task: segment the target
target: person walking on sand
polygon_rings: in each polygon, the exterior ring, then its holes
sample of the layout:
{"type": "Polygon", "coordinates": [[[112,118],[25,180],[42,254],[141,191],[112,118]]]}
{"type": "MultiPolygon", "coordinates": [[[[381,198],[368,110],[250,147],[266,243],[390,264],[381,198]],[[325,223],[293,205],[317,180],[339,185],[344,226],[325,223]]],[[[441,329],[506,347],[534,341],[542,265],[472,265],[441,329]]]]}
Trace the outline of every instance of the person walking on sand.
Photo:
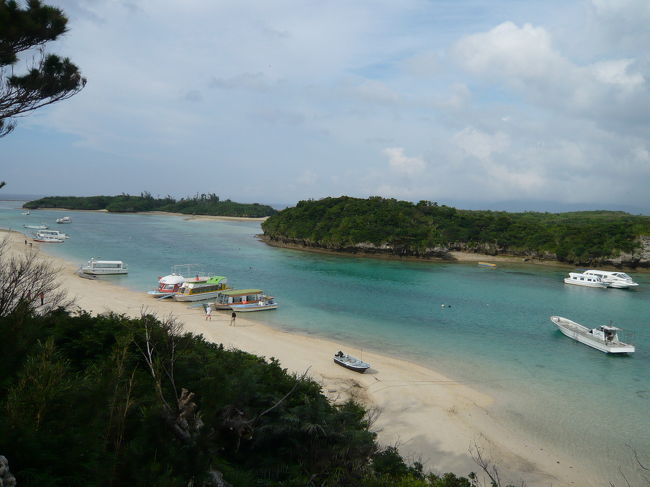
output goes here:
{"type": "Polygon", "coordinates": [[[205,319],[206,321],[209,320],[211,321],[211,314],[212,308],[211,310],[211,305],[207,304],[206,306],[205,304],[205,319]]]}
{"type": "Polygon", "coordinates": [[[235,311],[233,311],[231,315],[230,327],[231,326],[235,326],[236,316],[237,318],[237,316],[235,311]]]}
{"type": "Polygon", "coordinates": [[[40,301],[40,305],[43,306],[44,304],[44,292],[40,292],[39,295],[40,301]]]}

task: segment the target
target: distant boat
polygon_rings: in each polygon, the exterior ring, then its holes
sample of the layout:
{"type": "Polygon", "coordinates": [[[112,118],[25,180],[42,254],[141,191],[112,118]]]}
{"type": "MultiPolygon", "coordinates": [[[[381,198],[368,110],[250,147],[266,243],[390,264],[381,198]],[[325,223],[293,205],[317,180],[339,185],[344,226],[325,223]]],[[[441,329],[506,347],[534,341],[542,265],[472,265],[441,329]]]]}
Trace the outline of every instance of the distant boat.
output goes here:
{"type": "Polygon", "coordinates": [[[48,236],[38,236],[38,234],[32,238],[34,239],[33,240],[37,242],[46,243],[63,243],[64,241],[65,240],[59,238],[48,236]]]}
{"type": "Polygon", "coordinates": [[[559,329],[564,335],[598,350],[608,353],[633,353],[635,349],[634,345],[627,344],[620,341],[618,335],[619,328],[609,325],[603,325],[597,328],[590,329],[571,320],[558,316],[553,316],[549,318],[559,329]]]}
{"type": "Polygon", "coordinates": [[[44,230],[48,229],[48,226],[44,224],[39,224],[41,225],[23,225],[24,228],[38,230],[44,230]]]}
{"type": "Polygon", "coordinates": [[[148,292],[149,295],[157,298],[166,297],[170,297],[177,293],[182,285],[187,279],[183,275],[173,273],[172,274],[160,277],[158,281],[158,287],[154,290],[148,292]]]}
{"type": "Polygon", "coordinates": [[[87,264],[81,266],[80,271],[83,273],[93,275],[113,275],[128,274],[128,266],[122,261],[115,261],[99,260],[91,257],[87,264]]]}
{"type": "Polygon", "coordinates": [[[56,223],[61,224],[71,223],[71,218],[67,216],[63,217],[56,219],[56,223]]]}
{"type": "Polygon", "coordinates": [[[234,304],[230,306],[230,309],[237,312],[253,312],[269,310],[273,310],[278,308],[278,304],[273,297],[264,297],[267,299],[260,300],[255,303],[239,304],[234,304]]]}
{"type": "Polygon", "coordinates": [[[484,267],[493,268],[497,267],[495,263],[494,265],[493,263],[479,261],[478,264],[478,266],[484,267]]]}
{"type": "Polygon", "coordinates": [[[230,289],[219,292],[214,303],[214,309],[233,309],[233,306],[243,305],[254,306],[259,306],[258,303],[273,299],[265,295],[261,289],[230,289]]]}
{"type": "Polygon", "coordinates": [[[370,368],[370,364],[367,363],[350,355],[346,354],[341,351],[339,351],[334,355],[333,359],[335,363],[343,367],[347,368],[356,372],[363,373],[370,368]]]}
{"type": "Polygon", "coordinates": [[[599,276],[588,275],[581,273],[575,273],[571,272],[567,278],[564,278],[564,283],[569,284],[578,285],[587,287],[606,288],[607,284],[602,281],[599,276]]]}
{"type": "Polygon", "coordinates": [[[61,239],[63,240],[69,238],[69,235],[66,234],[57,230],[53,230],[45,229],[46,230],[41,230],[36,233],[36,236],[40,238],[47,237],[61,239]]]}
{"type": "Polygon", "coordinates": [[[600,278],[602,282],[606,284],[608,287],[624,289],[638,286],[638,283],[634,282],[630,276],[623,272],[615,271],[589,270],[584,271],[584,275],[593,276],[600,278]]]}
{"type": "Polygon", "coordinates": [[[28,210],[24,212],[22,212],[22,216],[23,215],[27,216],[31,214],[32,213],[28,210]]]}

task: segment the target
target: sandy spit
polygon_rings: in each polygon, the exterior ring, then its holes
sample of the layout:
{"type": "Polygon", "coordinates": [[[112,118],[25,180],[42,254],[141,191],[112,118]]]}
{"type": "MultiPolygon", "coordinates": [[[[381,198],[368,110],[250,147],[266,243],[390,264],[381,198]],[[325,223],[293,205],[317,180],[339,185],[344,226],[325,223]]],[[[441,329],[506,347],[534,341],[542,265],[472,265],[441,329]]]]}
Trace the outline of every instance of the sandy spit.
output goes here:
{"type": "Polygon", "coordinates": [[[208,340],[269,358],[275,356],[288,371],[302,374],[308,370],[308,375],[322,385],[323,392],[335,402],[353,396],[378,414],[373,427],[381,444],[396,445],[409,460],[421,460],[427,470],[438,472],[452,471],[460,475],[479,470],[467,451],[474,443],[484,449],[484,455],[497,464],[503,483],[532,486],[563,486],[596,485],[599,481],[590,477],[588,468],[554,452],[551,446],[537,443],[535,438],[528,438],[508,424],[502,424],[495,418],[494,409],[496,405],[494,399],[435,371],[407,361],[375,353],[363,352],[363,359],[373,366],[366,374],[359,374],[335,365],[331,358],[337,350],[356,352],[347,345],[330,340],[287,332],[238,316],[236,326],[229,326],[229,312],[214,312],[211,321],[206,321],[201,309],[168,300],[160,301],[102,280],[87,280],[76,276],[77,265],[48,255],[43,251],[47,244],[33,243],[33,247],[25,246],[23,234],[0,230],[0,237],[9,238],[11,252],[35,251],[60,269],[60,283],[78,307],[96,314],[111,312],[136,317],[145,312],[154,314],[163,319],[172,316],[182,323],[186,331],[202,335],[208,340]]]}

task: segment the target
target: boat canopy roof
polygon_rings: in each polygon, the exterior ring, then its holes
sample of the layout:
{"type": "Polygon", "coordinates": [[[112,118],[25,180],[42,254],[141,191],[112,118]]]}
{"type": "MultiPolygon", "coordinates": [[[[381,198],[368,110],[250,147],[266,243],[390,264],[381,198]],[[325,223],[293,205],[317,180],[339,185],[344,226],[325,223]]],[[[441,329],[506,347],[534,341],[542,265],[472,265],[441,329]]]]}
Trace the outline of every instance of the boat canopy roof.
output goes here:
{"type": "Polygon", "coordinates": [[[123,261],[118,261],[100,260],[92,259],[87,263],[92,264],[117,264],[122,265],[123,263],[123,261]]]}
{"type": "Polygon", "coordinates": [[[605,330],[616,331],[620,331],[621,329],[617,327],[609,325],[604,325],[600,327],[603,331],[605,330]]]}
{"type": "Polygon", "coordinates": [[[235,296],[244,295],[257,294],[261,294],[263,291],[259,289],[243,289],[241,290],[232,290],[222,291],[220,294],[227,296],[235,296]]]}

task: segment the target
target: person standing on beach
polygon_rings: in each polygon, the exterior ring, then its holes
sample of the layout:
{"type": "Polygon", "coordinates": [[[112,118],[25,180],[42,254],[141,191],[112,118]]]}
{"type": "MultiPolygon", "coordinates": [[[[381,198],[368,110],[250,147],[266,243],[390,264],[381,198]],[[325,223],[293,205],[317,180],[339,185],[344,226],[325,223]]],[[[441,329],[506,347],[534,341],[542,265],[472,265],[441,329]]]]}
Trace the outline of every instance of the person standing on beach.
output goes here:
{"type": "Polygon", "coordinates": [[[208,303],[206,306],[205,304],[205,319],[206,321],[209,320],[211,321],[211,307],[208,303]]]}
{"type": "Polygon", "coordinates": [[[231,315],[230,327],[231,326],[235,326],[235,324],[236,316],[237,316],[235,311],[233,311],[231,315]]]}
{"type": "Polygon", "coordinates": [[[40,301],[40,305],[43,306],[44,304],[44,292],[40,292],[39,295],[40,301]]]}

